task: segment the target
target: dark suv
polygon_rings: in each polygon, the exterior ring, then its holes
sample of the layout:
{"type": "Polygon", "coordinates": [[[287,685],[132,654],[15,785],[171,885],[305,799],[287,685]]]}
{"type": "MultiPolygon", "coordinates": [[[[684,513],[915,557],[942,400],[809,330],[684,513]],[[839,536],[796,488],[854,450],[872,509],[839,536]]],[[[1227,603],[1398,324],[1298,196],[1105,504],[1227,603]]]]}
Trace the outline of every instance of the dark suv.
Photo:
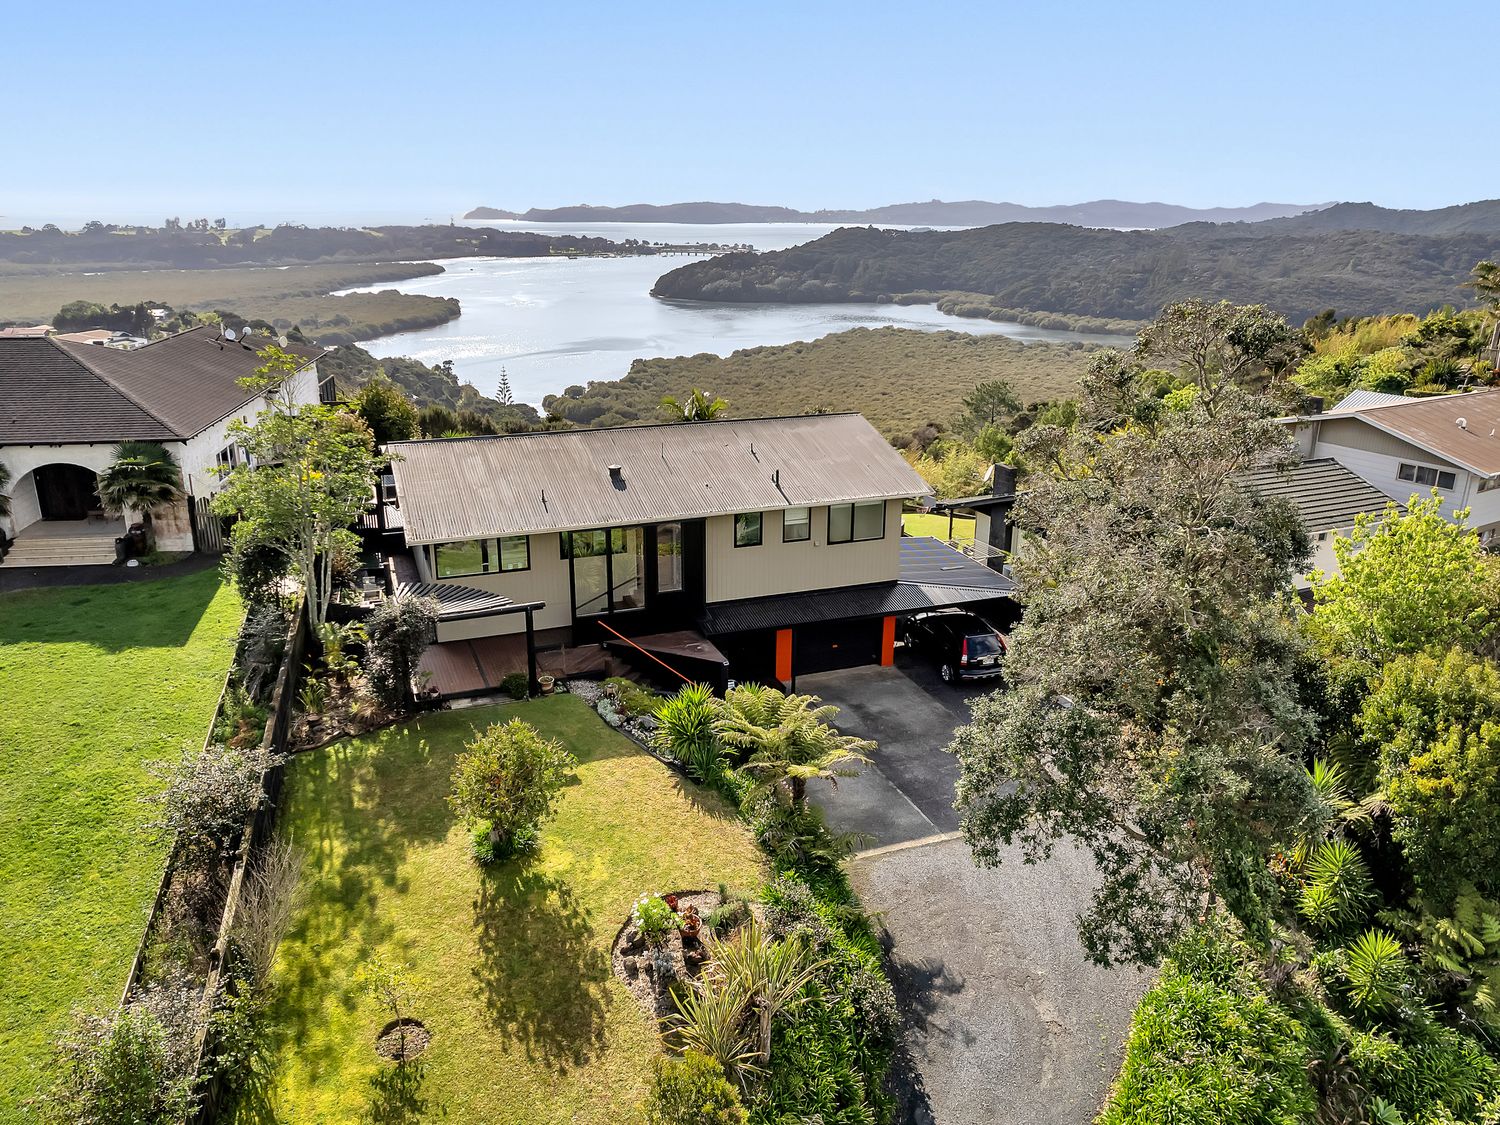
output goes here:
{"type": "Polygon", "coordinates": [[[1008,646],[1008,639],[985,620],[971,613],[960,611],[937,611],[916,614],[904,620],[903,637],[909,650],[922,655],[936,664],[941,678],[949,683],[997,677],[1002,674],[1003,658],[1008,646]]]}

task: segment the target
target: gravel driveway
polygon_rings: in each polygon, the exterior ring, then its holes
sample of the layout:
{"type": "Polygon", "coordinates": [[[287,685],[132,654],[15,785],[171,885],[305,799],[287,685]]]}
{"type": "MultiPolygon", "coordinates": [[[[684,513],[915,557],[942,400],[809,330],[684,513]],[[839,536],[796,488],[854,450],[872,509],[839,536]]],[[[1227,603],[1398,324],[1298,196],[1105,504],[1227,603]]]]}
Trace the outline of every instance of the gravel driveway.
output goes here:
{"type": "Polygon", "coordinates": [[[902,1125],[975,1125],[982,1122],[1081,1125],[1092,1120],[1118,1068],[1132,1010],[1150,982],[1149,975],[1132,969],[1104,970],[1087,962],[1076,937],[1074,917],[1087,903],[1096,875],[1089,855],[1063,846],[1044,864],[1025,865],[1016,852],[995,869],[976,869],[957,833],[952,797],[957,764],[943,749],[976,690],[948,688],[921,667],[857,669],[798,678],[797,688],[840,706],[839,726],[879,742],[874,768],[816,796],[835,829],[865,832],[873,844],[851,862],[850,874],[867,910],[881,915],[899,999],[909,1020],[905,1043],[916,1077],[902,1125]]]}

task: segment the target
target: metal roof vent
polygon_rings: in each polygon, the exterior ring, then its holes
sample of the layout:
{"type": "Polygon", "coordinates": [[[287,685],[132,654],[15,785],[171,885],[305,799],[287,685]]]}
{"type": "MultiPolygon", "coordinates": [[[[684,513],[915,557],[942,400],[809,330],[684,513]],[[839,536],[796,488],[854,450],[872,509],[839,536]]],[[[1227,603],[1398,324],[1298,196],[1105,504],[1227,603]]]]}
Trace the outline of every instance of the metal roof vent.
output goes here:
{"type": "Polygon", "coordinates": [[[623,479],[623,467],[617,464],[613,464],[608,466],[611,478],[618,481],[623,479]]]}
{"type": "Polygon", "coordinates": [[[1460,429],[1467,430],[1468,426],[1467,419],[1464,417],[1457,417],[1456,423],[1460,429]]]}

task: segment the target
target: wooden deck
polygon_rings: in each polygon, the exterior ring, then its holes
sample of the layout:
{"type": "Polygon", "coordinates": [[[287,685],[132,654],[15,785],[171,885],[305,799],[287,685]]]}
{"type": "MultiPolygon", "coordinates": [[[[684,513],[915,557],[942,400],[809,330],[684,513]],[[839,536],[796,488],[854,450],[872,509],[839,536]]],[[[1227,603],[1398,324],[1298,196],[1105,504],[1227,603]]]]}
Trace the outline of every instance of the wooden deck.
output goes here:
{"type": "MultiPolygon", "coordinates": [[[[525,636],[520,634],[432,644],[424,654],[419,666],[420,671],[431,674],[429,684],[445,698],[479,695],[499,691],[501,682],[508,674],[528,672],[525,636]]],[[[597,644],[541,650],[537,654],[538,672],[562,679],[573,677],[604,677],[623,673],[627,668],[597,644]]]]}

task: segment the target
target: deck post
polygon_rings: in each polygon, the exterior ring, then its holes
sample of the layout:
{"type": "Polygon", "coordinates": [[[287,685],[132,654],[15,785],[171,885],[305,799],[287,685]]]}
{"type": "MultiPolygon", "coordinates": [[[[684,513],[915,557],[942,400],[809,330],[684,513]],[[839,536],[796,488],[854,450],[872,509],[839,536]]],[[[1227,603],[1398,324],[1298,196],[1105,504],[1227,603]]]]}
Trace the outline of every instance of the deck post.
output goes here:
{"type": "Polygon", "coordinates": [[[525,610],[527,659],[528,667],[528,694],[539,694],[539,692],[533,608],[528,606],[525,610]]]}

